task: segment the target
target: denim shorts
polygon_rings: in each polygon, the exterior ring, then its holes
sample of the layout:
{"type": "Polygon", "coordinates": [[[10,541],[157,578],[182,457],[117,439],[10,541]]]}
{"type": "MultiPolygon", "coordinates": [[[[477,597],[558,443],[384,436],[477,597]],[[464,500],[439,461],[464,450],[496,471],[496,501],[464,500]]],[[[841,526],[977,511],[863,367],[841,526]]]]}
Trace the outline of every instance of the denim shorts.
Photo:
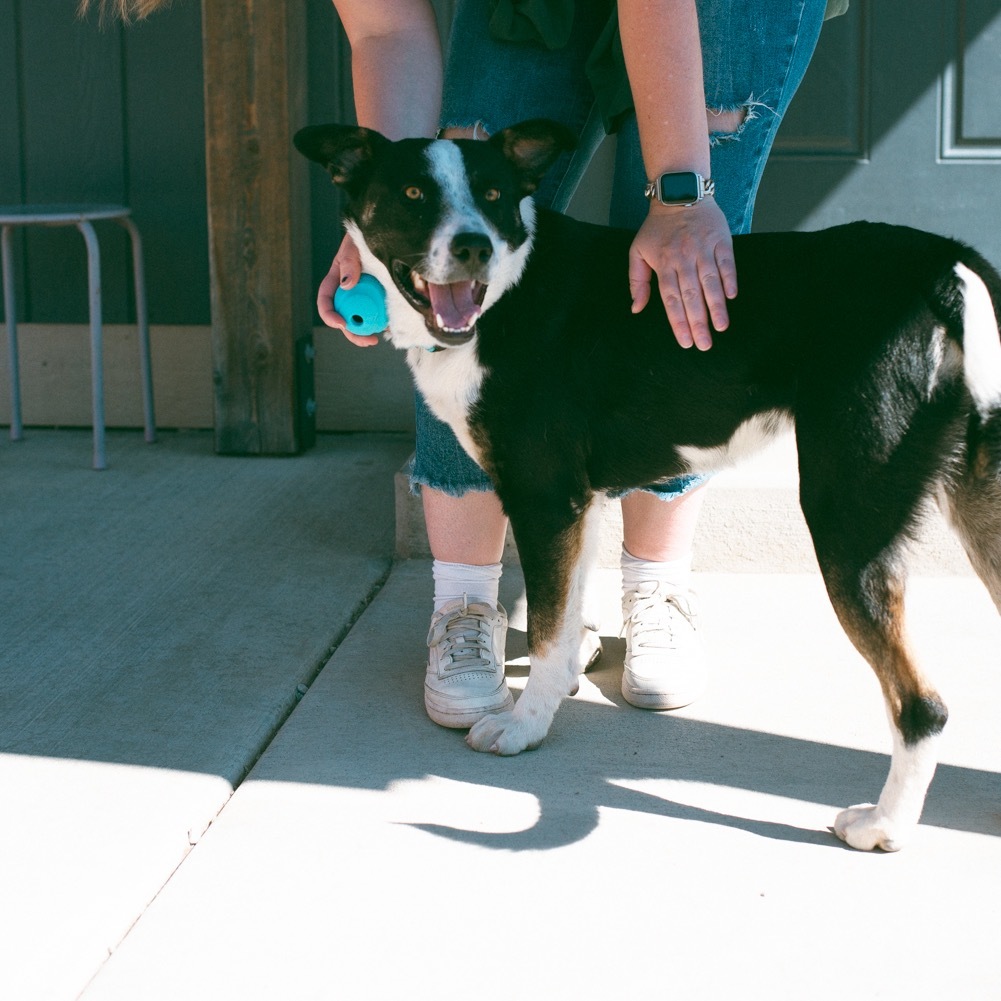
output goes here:
{"type": "MultiPolygon", "coordinates": [[[[488,28],[490,5],[482,0],[457,0],[445,68],[442,128],[478,125],[491,134],[511,124],[537,117],[553,118],[572,128],[579,138],[575,152],[565,155],[551,168],[535,196],[537,203],[564,211],[596,150],[605,137],[605,129],[585,69],[586,60],[606,22],[606,5],[578,1],[570,40],[560,49],[494,40],[488,28]]],[[[714,111],[744,111],[744,120],[736,133],[710,133],[711,174],[716,184],[716,198],[734,234],[750,231],[755,197],[778,127],[811,59],[825,14],[826,0],[777,3],[772,0],[697,0],[707,108],[714,111]]],[[[434,416],[418,393],[416,403],[416,448],[410,480],[415,490],[423,484],[458,497],[470,490],[492,490],[490,479],[460,446],[450,428],[434,416]]],[[[648,203],[643,193],[646,182],[635,115],[628,115],[618,130],[608,223],[637,230],[646,217],[648,203]]],[[[705,477],[686,475],[644,488],[668,501],[701,484],[705,477]]]]}

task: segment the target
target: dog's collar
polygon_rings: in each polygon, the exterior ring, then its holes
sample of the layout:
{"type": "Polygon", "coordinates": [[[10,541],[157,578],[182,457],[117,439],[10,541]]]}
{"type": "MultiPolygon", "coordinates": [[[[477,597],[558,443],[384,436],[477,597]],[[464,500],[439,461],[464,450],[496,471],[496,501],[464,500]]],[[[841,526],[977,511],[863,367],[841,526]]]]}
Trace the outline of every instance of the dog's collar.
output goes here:
{"type": "Polygon", "coordinates": [[[432,353],[446,350],[447,348],[442,345],[435,345],[425,349],[428,353],[432,353]]]}

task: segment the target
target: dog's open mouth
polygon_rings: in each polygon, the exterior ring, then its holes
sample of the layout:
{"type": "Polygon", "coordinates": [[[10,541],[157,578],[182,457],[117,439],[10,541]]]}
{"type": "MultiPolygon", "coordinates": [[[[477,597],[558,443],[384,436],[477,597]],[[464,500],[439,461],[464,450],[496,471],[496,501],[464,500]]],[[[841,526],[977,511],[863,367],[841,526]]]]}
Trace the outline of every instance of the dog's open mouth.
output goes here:
{"type": "Polygon", "coordinates": [[[485,283],[467,279],[445,284],[437,284],[426,281],[420,274],[401,261],[394,261],[392,271],[395,283],[411,305],[424,316],[428,330],[439,341],[448,345],[462,344],[472,337],[481,309],[487,287],[485,283]]]}

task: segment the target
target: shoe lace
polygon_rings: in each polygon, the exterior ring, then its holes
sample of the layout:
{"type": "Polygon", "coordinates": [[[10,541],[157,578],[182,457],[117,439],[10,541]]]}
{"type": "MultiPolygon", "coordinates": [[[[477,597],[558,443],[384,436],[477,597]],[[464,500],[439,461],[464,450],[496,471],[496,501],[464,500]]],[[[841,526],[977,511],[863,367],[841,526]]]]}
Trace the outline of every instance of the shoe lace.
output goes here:
{"type": "Polygon", "coordinates": [[[630,636],[634,648],[672,646],[680,623],[679,617],[688,623],[689,628],[696,628],[695,614],[685,595],[668,589],[659,582],[642,583],[628,593],[625,600],[626,610],[620,637],[631,627],[630,636]]]}
{"type": "Polygon", "coordinates": [[[492,634],[492,625],[483,607],[478,605],[470,606],[464,597],[462,609],[438,623],[432,630],[431,644],[441,644],[444,657],[443,669],[447,673],[481,670],[492,670],[494,666],[490,655],[492,634]]]}

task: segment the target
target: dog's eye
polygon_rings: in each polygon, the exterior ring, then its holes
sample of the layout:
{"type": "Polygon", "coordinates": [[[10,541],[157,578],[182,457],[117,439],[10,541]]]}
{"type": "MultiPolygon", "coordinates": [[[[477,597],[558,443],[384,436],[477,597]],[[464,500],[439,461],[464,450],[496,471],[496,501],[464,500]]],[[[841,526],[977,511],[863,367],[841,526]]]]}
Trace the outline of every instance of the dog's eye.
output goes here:
{"type": "Polygon", "coordinates": [[[407,199],[414,201],[423,201],[424,197],[424,193],[420,187],[411,184],[404,189],[404,194],[407,199]]]}
{"type": "Polygon", "coordinates": [[[485,190],[483,196],[486,201],[493,202],[499,200],[501,196],[501,192],[497,187],[492,187],[485,190]]]}

